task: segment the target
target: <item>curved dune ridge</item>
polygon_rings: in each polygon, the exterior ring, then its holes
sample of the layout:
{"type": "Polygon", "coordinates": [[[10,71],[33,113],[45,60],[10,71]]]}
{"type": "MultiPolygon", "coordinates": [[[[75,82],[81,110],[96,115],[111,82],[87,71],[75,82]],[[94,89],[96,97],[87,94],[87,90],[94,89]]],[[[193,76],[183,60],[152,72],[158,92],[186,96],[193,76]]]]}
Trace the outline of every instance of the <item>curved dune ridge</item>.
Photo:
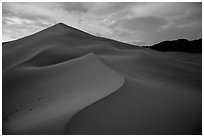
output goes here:
{"type": "Polygon", "coordinates": [[[35,84],[31,82],[36,78],[31,76],[33,74],[28,74],[30,78],[28,79],[30,84],[27,91],[26,84],[17,95],[14,90],[9,96],[13,101],[11,105],[6,108],[11,110],[16,109],[13,105],[22,103],[19,101],[25,100],[24,105],[29,107],[33,111],[25,110],[27,108],[18,108],[22,110],[11,116],[11,119],[7,122],[5,126],[9,134],[63,134],[65,128],[70,118],[79,111],[94,102],[110,94],[121,87],[124,82],[124,78],[117,73],[111,70],[107,67],[98,59],[96,55],[91,53],[82,57],[66,62],[49,67],[45,68],[26,68],[23,70],[18,70],[28,73],[32,73],[32,71],[35,71],[35,75],[39,76],[37,81],[35,84]],[[40,77],[43,75],[47,75],[46,80],[40,77]],[[40,89],[35,87],[40,86],[40,89]]]}
{"type": "Polygon", "coordinates": [[[97,37],[65,25],[60,23],[30,36],[14,41],[8,42],[3,44],[2,53],[3,60],[2,61],[3,72],[2,82],[3,90],[3,134],[108,134],[142,134],[201,134],[202,122],[202,54],[197,53],[169,52],[161,52],[150,49],[134,46],[108,39],[97,37]]]}

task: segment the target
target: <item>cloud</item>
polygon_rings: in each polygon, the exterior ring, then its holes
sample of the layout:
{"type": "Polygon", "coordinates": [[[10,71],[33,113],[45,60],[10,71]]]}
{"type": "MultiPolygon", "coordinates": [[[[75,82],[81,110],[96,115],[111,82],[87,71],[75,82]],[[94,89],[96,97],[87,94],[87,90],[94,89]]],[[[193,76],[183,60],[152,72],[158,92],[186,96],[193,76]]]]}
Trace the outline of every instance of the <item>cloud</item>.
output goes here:
{"type": "Polygon", "coordinates": [[[159,42],[163,39],[179,37],[177,38],[184,37],[191,39],[201,37],[202,17],[202,3],[177,3],[179,2],[173,3],[164,2],[166,3],[156,2],[152,3],[134,2],[67,2],[48,2],[50,3],[42,2],[39,3],[35,2],[2,2],[2,15],[3,35],[6,39],[13,38],[18,38],[29,35],[35,32],[59,22],[61,22],[89,33],[125,42],[137,42],[151,44],[159,42]],[[17,31],[23,35],[16,34],[16,31],[17,31]]]}
{"type": "Polygon", "coordinates": [[[168,22],[165,19],[161,18],[152,17],[148,16],[149,17],[140,17],[128,20],[125,20],[120,23],[120,26],[129,30],[136,30],[144,32],[150,31],[154,31],[158,30],[161,26],[165,25],[168,22]]]}
{"type": "Polygon", "coordinates": [[[84,3],[89,10],[88,11],[90,14],[104,16],[108,16],[106,15],[110,16],[110,15],[118,12],[123,11],[127,9],[131,6],[132,3],[118,2],[117,3],[113,2],[98,2],[94,3],[84,3]]]}
{"type": "Polygon", "coordinates": [[[29,33],[29,35],[37,32],[40,30],[41,30],[45,27],[33,26],[29,25],[25,26],[19,25],[21,24],[17,24],[13,25],[14,24],[10,25],[5,25],[3,31],[2,29],[2,33],[3,37],[2,36],[3,41],[8,41],[17,39],[28,35],[29,33]]]}
{"type": "Polygon", "coordinates": [[[4,41],[10,40],[14,40],[34,33],[45,28],[50,26],[56,23],[56,21],[52,19],[48,16],[43,15],[39,14],[35,14],[35,12],[30,12],[34,9],[27,9],[32,5],[29,3],[3,3],[2,13],[2,17],[3,33],[2,31],[4,41]],[[27,10],[28,10],[30,11],[28,13],[27,10]]]}
{"type": "Polygon", "coordinates": [[[88,7],[84,6],[83,3],[79,2],[74,2],[76,3],[72,2],[60,2],[56,4],[60,5],[59,6],[58,8],[63,8],[61,9],[65,10],[69,12],[82,13],[86,13],[88,11],[88,7]]]}

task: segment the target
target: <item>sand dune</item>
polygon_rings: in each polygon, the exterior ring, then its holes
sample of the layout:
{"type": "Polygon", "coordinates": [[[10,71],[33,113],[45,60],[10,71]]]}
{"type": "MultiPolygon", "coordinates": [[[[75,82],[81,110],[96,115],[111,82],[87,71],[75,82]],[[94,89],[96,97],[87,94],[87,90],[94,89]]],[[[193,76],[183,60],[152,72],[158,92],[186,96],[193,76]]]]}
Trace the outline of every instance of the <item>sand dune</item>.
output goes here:
{"type": "Polygon", "coordinates": [[[60,23],[35,34],[21,39],[3,44],[3,101],[3,128],[4,134],[201,134],[202,121],[202,87],[201,82],[202,64],[201,62],[202,54],[198,53],[166,52],[161,52],[150,49],[134,46],[103,38],[97,37],[91,35],[60,23]]]}
{"type": "Polygon", "coordinates": [[[108,68],[98,59],[96,55],[92,54],[89,54],[82,57],[66,62],[51,66],[40,68],[29,67],[19,68],[19,76],[16,76],[16,82],[19,81],[16,86],[13,80],[13,83],[7,83],[11,86],[14,85],[14,87],[10,88],[9,94],[5,93],[4,99],[7,101],[5,107],[7,111],[14,112],[17,110],[20,110],[18,112],[11,115],[9,120],[6,124],[5,127],[8,133],[13,134],[63,134],[66,125],[71,117],[76,113],[90,104],[110,94],[122,86],[124,82],[124,78],[118,74],[114,72],[108,68]],[[20,81],[25,81],[26,78],[27,82],[25,86],[25,83],[20,81]],[[22,76],[22,74],[26,74],[26,77],[22,76]],[[21,102],[24,102],[24,105],[21,105],[21,102]],[[24,87],[17,89],[17,87],[21,87],[22,86],[24,87]],[[37,75],[38,77],[33,76],[37,75]],[[19,105],[18,107],[15,105],[19,105]]]}
{"type": "Polygon", "coordinates": [[[162,63],[161,59],[159,62],[151,60],[159,56],[155,54],[156,57],[146,58],[149,57],[145,54],[140,56],[140,58],[136,58],[128,56],[127,57],[113,56],[104,56],[103,61],[109,66],[122,73],[126,80],[124,86],[109,96],[83,110],[74,117],[67,128],[67,133],[72,134],[134,134],[138,135],[149,134],[199,134],[201,129],[202,109],[201,82],[201,66],[196,66],[192,65],[185,68],[183,66],[187,64],[176,63],[167,68],[163,67],[172,64],[166,57],[162,63]]]}

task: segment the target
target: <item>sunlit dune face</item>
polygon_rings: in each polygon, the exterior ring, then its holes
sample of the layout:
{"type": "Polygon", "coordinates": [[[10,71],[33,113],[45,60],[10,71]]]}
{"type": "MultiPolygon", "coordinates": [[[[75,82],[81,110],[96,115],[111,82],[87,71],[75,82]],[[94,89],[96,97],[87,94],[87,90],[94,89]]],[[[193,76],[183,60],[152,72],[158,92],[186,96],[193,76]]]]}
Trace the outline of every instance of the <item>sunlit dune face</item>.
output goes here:
{"type": "Polygon", "coordinates": [[[197,3],[128,3],[125,2],[121,3],[93,3],[95,2],[87,3],[80,3],[66,2],[56,3],[58,2],[50,3],[28,3],[24,2],[18,3],[8,2],[10,3],[4,2],[2,8],[2,24],[3,41],[8,41],[20,38],[29,35],[60,22],[62,22],[66,24],[95,35],[109,38],[137,45],[149,45],[157,43],[164,40],[183,38],[192,39],[196,39],[201,38],[202,17],[202,4],[197,2],[197,3]]]}

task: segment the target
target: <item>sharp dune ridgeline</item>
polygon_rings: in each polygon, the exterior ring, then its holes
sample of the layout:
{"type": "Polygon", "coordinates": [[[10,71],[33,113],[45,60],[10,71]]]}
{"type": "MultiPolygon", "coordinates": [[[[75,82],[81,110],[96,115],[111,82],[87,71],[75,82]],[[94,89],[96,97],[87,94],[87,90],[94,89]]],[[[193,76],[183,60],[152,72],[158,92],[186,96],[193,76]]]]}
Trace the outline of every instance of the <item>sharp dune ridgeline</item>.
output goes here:
{"type": "Polygon", "coordinates": [[[136,46],[109,39],[94,36],[61,23],[57,24],[32,35],[13,41],[3,43],[2,52],[2,74],[3,124],[2,128],[3,134],[46,135],[59,135],[63,134],[84,135],[128,135],[177,135],[202,134],[202,52],[192,51],[171,50],[171,52],[164,52],[148,48],[136,46]]]}

